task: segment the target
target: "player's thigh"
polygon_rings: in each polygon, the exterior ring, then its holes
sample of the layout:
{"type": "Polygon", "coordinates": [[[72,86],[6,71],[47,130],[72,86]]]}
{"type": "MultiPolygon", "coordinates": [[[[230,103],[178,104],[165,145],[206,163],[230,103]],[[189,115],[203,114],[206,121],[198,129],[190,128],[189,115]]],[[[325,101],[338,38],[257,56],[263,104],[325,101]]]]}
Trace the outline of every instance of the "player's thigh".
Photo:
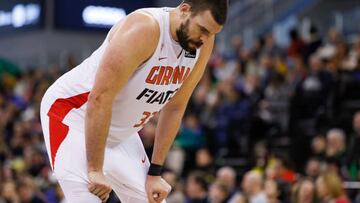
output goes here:
{"type": "Polygon", "coordinates": [[[89,186],[85,183],[78,182],[65,180],[59,180],[60,187],[62,188],[66,201],[66,202],[71,203],[101,203],[101,200],[95,195],[89,192],[88,187],[89,186]]]}
{"type": "Polygon", "coordinates": [[[131,196],[142,199],[146,200],[145,182],[149,165],[149,161],[147,157],[141,141],[137,134],[136,134],[126,140],[120,144],[116,146],[112,147],[107,147],[105,151],[104,169],[105,175],[115,191],[115,192],[119,193],[119,191],[127,191],[125,192],[121,192],[131,196]]]}
{"type": "Polygon", "coordinates": [[[126,186],[121,184],[117,184],[115,185],[110,182],[112,181],[109,181],[112,186],[113,190],[118,197],[122,203],[148,203],[147,198],[145,193],[139,193],[131,188],[126,187],[126,186]]]}
{"type": "MultiPolygon", "coordinates": [[[[122,203],[148,203],[148,201],[146,195],[147,194],[135,194],[131,189],[122,187],[114,187],[113,189],[117,196],[118,196],[122,203]]],[[[164,201],[163,199],[162,203],[166,203],[165,199],[164,201]]]]}

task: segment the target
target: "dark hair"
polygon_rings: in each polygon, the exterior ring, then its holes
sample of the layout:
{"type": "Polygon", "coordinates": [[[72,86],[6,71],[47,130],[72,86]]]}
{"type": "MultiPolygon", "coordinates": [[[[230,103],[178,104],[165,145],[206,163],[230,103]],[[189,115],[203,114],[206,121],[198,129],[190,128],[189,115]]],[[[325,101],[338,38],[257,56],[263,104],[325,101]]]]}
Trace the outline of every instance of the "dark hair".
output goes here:
{"type": "Polygon", "coordinates": [[[183,3],[188,3],[191,7],[191,11],[193,12],[193,16],[203,11],[210,10],[211,13],[217,23],[221,25],[225,24],[227,16],[228,8],[228,0],[183,0],[182,4],[183,3]]]}
{"type": "Polygon", "coordinates": [[[208,187],[208,181],[207,183],[205,176],[207,175],[204,172],[200,171],[192,171],[188,176],[189,180],[191,177],[195,182],[196,183],[204,190],[207,191],[208,187]]]}

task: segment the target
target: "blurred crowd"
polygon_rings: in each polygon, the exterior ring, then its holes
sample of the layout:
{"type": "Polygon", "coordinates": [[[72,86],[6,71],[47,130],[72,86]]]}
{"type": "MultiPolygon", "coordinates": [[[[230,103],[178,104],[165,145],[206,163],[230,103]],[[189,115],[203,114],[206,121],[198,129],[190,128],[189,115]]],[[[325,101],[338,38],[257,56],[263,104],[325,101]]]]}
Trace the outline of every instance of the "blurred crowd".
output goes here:
{"type": "MultiPolygon", "coordinates": [[[[166,202],[170,203],[184,202],[189,203],[246,203],[341,203],[360,202],[360,171],[360,80],[360,36],[355,40],[350,41],[334,29],[330,29],[327,35],[322,36],[314,25],[309,31],[309,37],[304,38],[294,29],[289,33],[290,41],[287,47],[280,47],[273,36],[269,34],[259,37],[251,47],[244,47],[240,37],[234,37],[225,52],[214,51],[205,73],[190,101],[179,132],[166,162],[163,177],[174,187],[166,202]]],[[[61,190],[52,174],[43,140],[39,116],[39,107],[42,96],[48,87],[68,68],[76,66],[76,62],[71,58],[66,67],[53,66],[28,68],[25,72],[0,63],[0,203],[66,203],[61,190]]],[[[157,120],[156,116],[139,133],[150,158],[157,120]]],[[[120,201],[113,194],[108,202],[113,203],[120,201]]]]}

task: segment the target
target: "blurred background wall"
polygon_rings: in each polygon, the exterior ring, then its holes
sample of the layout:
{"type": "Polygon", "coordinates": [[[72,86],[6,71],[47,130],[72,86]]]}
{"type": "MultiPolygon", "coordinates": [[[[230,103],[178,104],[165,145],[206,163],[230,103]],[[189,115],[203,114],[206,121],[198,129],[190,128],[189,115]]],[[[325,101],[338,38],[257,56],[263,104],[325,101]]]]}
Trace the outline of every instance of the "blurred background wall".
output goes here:
{"type": "MultiPolygon", "coordinates": [[[[177,6],[181,0],[157,0],[144,2],[139,1],[119,1],[115,0],[101,1],[39,0],[25,1],[17,0],[15,1],[0,1],[0,9],[7,11],[13,10],[16,5],[28,5],[32,3],[40,6],[41,12],[38,20],[35,24],[17,28],[10,26],[0,26],[0,56],[16,63],[25,68],[31,65],[45,66],[54,63],[61,63],[70,55],[80,60],[88,56],[103,40],[107,29],[93,28],[83,25],[81,14],[86,6],[93,5],[122,8],[128,13],[137,8],[151,6],[177,6]]],[[[308,31],[311,24],[315,24],[324,35],[329,27],[335,27],[346,36],[351,35],[359,30],[360,8],[360,1],[356,0],[266,0],[261,1],[251,0],[232,0],[229,15],[229,20],[223,31],[218,38],[219,49],[223,51],[225,47],[231,40],[233,36],[240,36],[245,46],[250,47],[257,37],[265,33],[272,32],[280,45],[284,46],[289,42],[288,31],[295,26],[299,27],[300,31],[305,37],[309,37],[308,31]]]]}

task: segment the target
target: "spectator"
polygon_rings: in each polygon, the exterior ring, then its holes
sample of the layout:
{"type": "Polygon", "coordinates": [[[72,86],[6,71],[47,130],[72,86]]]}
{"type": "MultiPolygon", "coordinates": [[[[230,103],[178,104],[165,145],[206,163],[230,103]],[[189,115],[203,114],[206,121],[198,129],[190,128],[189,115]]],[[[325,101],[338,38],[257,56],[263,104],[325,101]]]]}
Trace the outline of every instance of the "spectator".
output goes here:
{"type": "Polygon", "coordinates": [[[250,203],[268,203],[268,198],[267,200],[266,194],[263,187],[263,179],[260,173],[255,171],[250,171],[245,174],[245,175],[242,182],[242,188],[245,194],[248,198],[250,203]]]}
{"type": "Polygon", "coordinates": [[[280,54],[281,53],[281,49],[277,46],[276,42],[272,34],[270,33],[266,35],[265,39],[265,43],[263,49],[263,53],[261,54],[265,54],[271,56],[275,56],[280,54]]]}
{"type": "Polygon", "coordinates": [[[280,203],[280,200],[278,198],[280,194],[279,193],[278,187],[277,183],[273,180],[268,180],[264,182],[266,183],[265,184],[264,188],[268,201],[268,203],[280,203]]]}
{"type": "Polygon", "coordinates": [[[313,203],[317,202],[316,200],[316,196],[315,185],[312,180],[308,179],[305,179],[301,180],[294,186],[293,191],[293,198],[292,202],[297,203],[313,203]]]}
{"type": "Polygon", "coordinates": [[[322,161],[321,162],[325,160],[326,152],[326,140],[323,136],[317,135],[319,136],[315,136],[312,140],[311,146],[312,150],[312,155],[320,161],[322,161]]]}
{"type": "Polygon", "coordinates": [[[349,145],[347,155],[347,166],[349,175],[349,179],[354,180],[360,179],[359,178],[360,168],[360,151],[358,147],[360,146],[360,111],[359,111],[354,114],[353,121],[353,132],[349,138],[349,145]]]}
{"type": "Polygon", "coordinates": [[[329,202],[340,203],[350,203],[347,197],[343,188],[342,187],[342,183],[340,178],[337,174],[333,173],[328,173],[318,177],[317,181],[316,179],[316,184],[317,194],[320,202],[325,203],[329,202]]]}
{"type": "Polygon", "coordinates": [[[1,202],[8,203],[20,203],[20,199],[19,195],[16,190],[16,186],[14,182],[10,181],[5,181],[7,182],[3,182],[1,189],[0,203],[1,202]]]}
{"type": "Polygon", "coordinates": [[[45,201],[42,196],[41,197],[39,193],[37,193],[35,186],[31,177],[25,177],[21,182],[18,187],[20,199],[22,203],[45,203],[45,201]]]}
{"type": "Polygon", "coordinates": [[[227,198],[227,202],[230,203],[235,203],[236,201],[236,200],[240,194],[238,191],[238,188],[236,188],[236,172],[232,167],[226,166],[222,166],[224,167],[219,168],[216,175],[216,179],[217,181],[222,183],[225,184],[229,191],[229,194],[227,198]]]}
{"type": "Polygon", "coordinates": [[[314,181],[315,181],[318,176],[320,175],[321,171],[321,165],[320,161],[316,158],[310,158],[307,163],[306,166],[305,173],[307,177],[314,181]]]}
{"type": "Polygon", "coordinates": [[[206,181],[202,172],[195,171],[190,173],[186,181],[185,191],[186,193],[186,198],[185,202],[188,203],[207,203],[208,200],[207,195],[208,184],[206,181]]]}
{"type": "Polygon", "coordinates": [[[287,49],[287,53],[289,57],[298,57],[303,55],[303,52],[305,48],[305,44],[303,40],[299,35],[297,30],[296,29],[292,29],[289,33],[290,39],[290,44],[287,49]]]}
{"type": "Polygon", "coordinates": [[[317,27],[313,25],[312,24],[309,31],[310,37],[310,38],[306,45],[304,52],[304,61],[308,61],[309,57],[317,51],[322,44],[322,40],[321,38],[317,27]]]}
{"type": "Polygon", "coordinates": [[[195,162],[195,170],[200,171],[202,171],[204,174],[204,178],[205,178],[207,182],[211,182],[215,179],[214,174],[215,174],[215,170],[214,161],[212,156],[207,148],[202,148],[198,150],[197,149],[195,156],[196,157],[195,162]]]}
{"type": "Polygon", "coordinates": [[[181,187],[181,182],[180,184],[179,179],[175,173],[169,170],[167,171],[165,171],[162,175],[163,179],[168,183],[169,183],[172,188],[172,190],[168,196],[166,200],[167,203],[181,203],[185,202],[185,197],[183,194],[181,187]]]}
{"type": "Polygon", "coordinates": [[[227,203],[230,192],[230,191],[226,183],[224,183],[220,181],[216,181],[212,184],[211,185],[209,191],[209,202],[212,203],[227,203]]]}
{"type": "Polygon", "coordinates": [[[219,86],[220,95],[224,96],[223,97],[223,101],[219,106],[217,112],[217,117],[216,138],[219,148],[224,147],[228,149],[230,154],[235,155],[239,155],[239,145],[240,137],[245,135],[246,131],[246,125],[249,117],[250,111],[250,103],[248,99],[242,90],[237,90],[235,86],[230,79],[222,82],[219,86]]]}
{"type": "Polygon", "coordinates": [[[338,167],[345,166],[346,164],[346,136],[344,131],[340,129],[332,129],[327,132],[326,140],[327,139],[326,155],[329,157],[332,157],[337,160],[335,161],[341,165],[338,167]]]}

